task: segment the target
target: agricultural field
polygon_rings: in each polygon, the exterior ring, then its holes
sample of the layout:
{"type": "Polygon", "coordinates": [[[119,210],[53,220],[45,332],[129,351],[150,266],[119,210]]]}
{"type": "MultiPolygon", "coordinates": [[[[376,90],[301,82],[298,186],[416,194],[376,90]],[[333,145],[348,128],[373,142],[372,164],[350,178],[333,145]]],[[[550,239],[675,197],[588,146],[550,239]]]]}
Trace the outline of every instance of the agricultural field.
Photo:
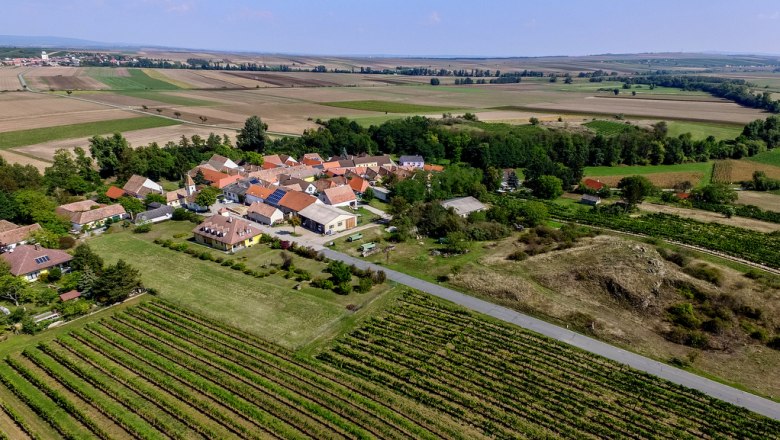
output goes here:
{"type": "Polygon", "coordinates": [[[23,75],[29,86],[32,90],[44,91],[67,90],[104,90],[109,88],[109,86],[89,75],[89,68],[64,67],[34,67],[24,71],[23,75]]]}
{"type": "Polygon", "coordinates": [[[780,148],[776,148],[771,150],[758,154],[747,159],[747,160],[764,164],[773,166],[780,167],[780,148]]]}
{"type": "Polygon", "coordinates": [[[624,122],[619,122],[600,120],[596,120],[594,121],[588,122],[582,125],[592,130],[596,133],[606,136],[610,136],[622,133],[633,128],[624,122]]]}
{"type": "Polygon", "coordinates": [[[0,94],[0,132],[14,131],[37,128],[66,125],[87,122],[94,122],[134,117],[133,113],[105,107],[99,104],[43,94],[21,93],[0,94]]]}
{"type": "Polygon", "coordinates": [[[11,131],[0,133],[0,148],[4,149],[37,144],[47,141],[66,139],[112,133],[167,126],[180,124],[179,122],[155,117],[137,117],[133,118],[104,121],[50,127],[16,131],[11,131]]]}
{"type": "Polygon", "coordinates": [[[737,203],[747,205],[757,206],[762,209],[772,211],[776,211],[780,212],[780,194],[774,194],[770,192],[748,191],[739,191],[737,203]]]}
{"type": "Polygon", "coordinates": [[[65,437],[78,438],[142,437],[147,438],[438,438],[471,439],[502,437],[598,437],[619,432],[641,437],[694,438],[716,435],[745,438],[769,438],[780,432],[779,423],[517,328],[497,323],[415,293],[405,293],[384,314],[369,320],[314,359],[302,358],[261,338],[166,301],[148,301],[8,356],[0,365],[0,423],[13,438],[65,437]]]}
{"type": "Polygon", "coordinates": [[[180,88],[172,83],[159,79],[153,78],[148,75],[141,69],[123,69],[101,68],[91,68],[87,73],[88,76],[97,80],[106,85],[112,90],[176,90],[180,88]]]}
{"type": "Polygon", "coordinates": [[[735,138],[741,134],[743,127],[742,125],[701,123],[677,121],[670,121],[667,123],[668,131],[668,136],[675,137],[685,133],[690,133],[695,140],[704,139],[711,135],[719,140],[730,140],[735,138]]]}
{"type": "MultiPolygon", "coordinates": [[[[747,160],[729,160],[715,161],[713,176],[713,182],[720,183],[736,183],[744,181],[751,180],[754,172],[759,171],[764,171],[769,178],[780,179],[780,166],[770,165],[761,161],[747,160]]],[[[770,162],[775,158],[773,156],[765,155],[762,160],[770,162]]]]}
{"type": "Polygon", "coordinates": [[[11,67],[0,67],[0,92],[13,91],[21,90],[22,87],[17,75],[22,72],[21,68],[11,67]]]}
{"type": "Polygon", "coordinates": [[[378,112],[395,113],[438,113],[452,110],[451,108],[414,104],[403,102],[375,101],[342,101],[338,102],[326,102],[321,104],[334,107],[345,108],[378,112]]]}
{"type": "Polygon", "coordinates": [[[609,167],[586,167],[584,173],[586,177],[598,180],[614,188],[623,177],[634,175],[642,175],[646,177],[656,186],[663,188],[671,188],[675,183],[689,181],[696,186],[706,185],[711,181],[713,166],[712,162],[703,162],[672,165],[621,166],[609,167]]]}

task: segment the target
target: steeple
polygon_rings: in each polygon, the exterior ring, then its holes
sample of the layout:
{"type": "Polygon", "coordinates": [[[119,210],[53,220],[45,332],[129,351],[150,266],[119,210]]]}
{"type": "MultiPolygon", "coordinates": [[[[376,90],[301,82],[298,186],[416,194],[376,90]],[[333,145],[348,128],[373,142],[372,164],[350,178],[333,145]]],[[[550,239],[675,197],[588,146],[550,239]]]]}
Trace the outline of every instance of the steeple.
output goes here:
{"type": "Polygon", "coordinates": [[[196,186],[194,181],[190,175],[186,173],[185,181],[185,185],[187,196],[189,196],[193,195],[196,191],[196,186]]]}

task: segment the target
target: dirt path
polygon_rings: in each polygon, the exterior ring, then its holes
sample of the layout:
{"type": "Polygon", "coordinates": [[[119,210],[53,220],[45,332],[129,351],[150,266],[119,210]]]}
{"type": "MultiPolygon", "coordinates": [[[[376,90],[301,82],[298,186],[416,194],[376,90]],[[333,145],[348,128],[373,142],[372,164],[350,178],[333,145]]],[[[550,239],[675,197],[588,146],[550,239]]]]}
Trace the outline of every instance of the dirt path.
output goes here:
{"type": "Polygon", "coordinates": [[[740,217],[727,218],[719,213],[708,211],[647,203],[642,203],[639,207],[642,211],[654,213],[660,213],[671,214],[703,222],[716,223],[748,229],[754,230],[760,232],[768,233],[780,230],[780,224],[740,217]]]}

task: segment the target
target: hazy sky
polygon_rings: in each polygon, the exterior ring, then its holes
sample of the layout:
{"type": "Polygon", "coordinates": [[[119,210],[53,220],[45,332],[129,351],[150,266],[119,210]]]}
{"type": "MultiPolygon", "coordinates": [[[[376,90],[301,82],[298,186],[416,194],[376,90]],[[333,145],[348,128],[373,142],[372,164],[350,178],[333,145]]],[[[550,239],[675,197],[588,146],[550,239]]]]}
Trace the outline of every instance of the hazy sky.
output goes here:
{"type": "Polygon", "coordinates": [[[0,34],[71,37],[100,41],[225,50],[333,55],[364,54],[508,56],[571,55],[673,51],[706,51],[780,53],[780,0],[644,0],[585,1],[459,0],[276,0],[4,0],[0,23],[0,34]]]}

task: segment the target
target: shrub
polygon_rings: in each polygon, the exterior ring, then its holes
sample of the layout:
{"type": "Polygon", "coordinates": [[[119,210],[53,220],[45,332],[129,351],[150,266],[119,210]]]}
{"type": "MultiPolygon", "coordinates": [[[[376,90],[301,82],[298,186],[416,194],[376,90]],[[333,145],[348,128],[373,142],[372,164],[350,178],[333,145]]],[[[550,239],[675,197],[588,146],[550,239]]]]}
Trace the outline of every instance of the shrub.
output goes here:
{"type": "Polygon", "coordinates": [[[767,344],[768,347],[778,350],[780,350],[780,336],[776,336],[770,340],[767,344]]]}
{"type": "Polygon", "coordinates": [[[373,284],[378,285],[384,283],[386,280],[386,273],[382,270],[375,272],[372,276],[372,280],[373,284]]]}
{"type": "Polygon", "coordinates": [[[173,238],[179,239],[180,238],[188,237],[191,234],[189,233],[178,233],[173,235],[173,238]]]}
{"type": "Polygon", "coordinates": [[[696,264],[696,265],[684,267],[683,271],[687,274],[695,278],[709,282],[717,286],[722,286],[723,277],[722,272],[718,269],[702,263],[696,264]]]}
{"type": "Polygon", "coordinates": [[[74,247],[76,243],[76,241],[73,237],[69,236],[63,236],[59,238],[59,248],[64,250],[66,249],[70,249],[74,247]]]}
{"type": "Polygon", "coordinates": [[[701,325],[701,321],[696,316],[693,307],[691,303],[682,303],[669,307],[668,311],[669,315],[669,320],[676,324],[677,324],[688,329],[696,329],[701,325]]]}
{"type": "Polygon", "coordinates": [[[513,252],[507,256],[507,259],[513,261],[522,261],[528,258],[529,255],[524,251],[522,250],[518,250],[513,252]]]}
{"type": "Polygon", "coordinates": [[[729,326],[727,322],[719,318],[715,318],[704,322],[701,326],[702,330],[715,334],[722,334],[729,326]]]}
{"type": "Polygon", "coordinates": [[[233,262],[231,260],[227,259],[224,260],[224,261],[219,264],[222,266],[232,266],[233,262]]]}
{"type": "Polygon", "coordinates": [[[761,342],[765,342],[769,340],[769,336],[766,330],[762,328],[758,328],[750,332],[750,337],[761,342]]]}
{"type": "Polygon", "coordinates": [[[62,275],[62,270],[58,267],[54,267],[48,271],[48,281],[55,282],[61,279],[62,275]]]}
{"type": "Polygon", "coordinates": [[[370,278],[360,278],[359,283],[357,287],[357,291],[360,293],[365,293],[371,290],[373,284],[370,278]]]}
{"type": "Polygon", "coordinates": [[[690,261],[690,255],[684,252],[675,252],[671,250],[664,248],[658,248],[657,250],[661,257],[668,261],[670,261],[681,267],[685,267],[690,261]]]}
{"type": "Polygon", "coordinates": [[[317,278],[313,280],[312,279],[311,284],[312,286],[318,288],[326,290],[333,290],[334,286],[331,280],[323,278],[317,278]]]}
{"type": "Polygon", "coordinates": [[[246,267],[245,264],[241,262],[236,262],[231,265],[231,267],[233,270],[242,271],[247,268],[246,267]]]}
{"type": "Polygon", "coordinates": [[[353,288],[352,284],[348,281],[347,281],[340,283],[333,288],[334,292],[340,295],[347,295],[352,292],[353,288]]]}
{"type": "Polygon", "coordinates": [[[279,253],[282,260],[281,269],[284,270],[291,270],[293,266],[293,259],[291,255],[287,252],[283,251],[279,253]]]}
{"type": "Polygon", "coordinates": [[[151,223],[146,223],[137,226],[133,229],[133,233],[147,233],[151,231],[152,227],[151,223]]]}

